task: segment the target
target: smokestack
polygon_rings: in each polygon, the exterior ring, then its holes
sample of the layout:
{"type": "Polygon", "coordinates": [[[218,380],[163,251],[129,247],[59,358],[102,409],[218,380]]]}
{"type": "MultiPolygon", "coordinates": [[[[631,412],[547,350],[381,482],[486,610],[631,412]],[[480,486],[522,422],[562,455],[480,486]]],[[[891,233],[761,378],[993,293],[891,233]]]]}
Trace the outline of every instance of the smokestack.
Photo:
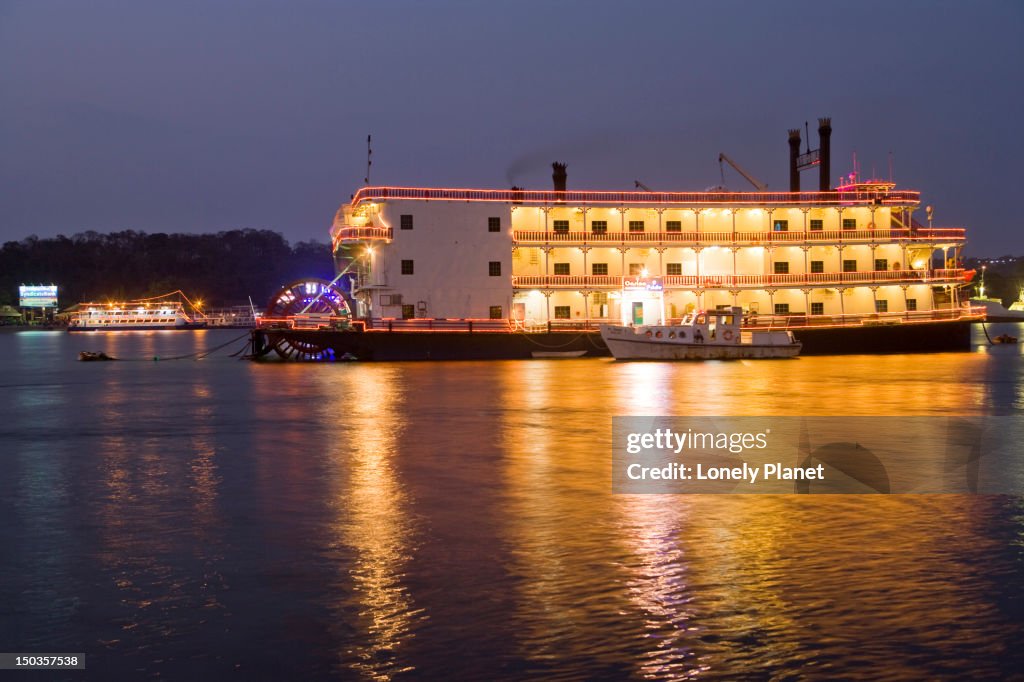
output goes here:
{"type": "Polygon", "coordinates": [[[830,117],[818,118],[819,126],[819,144],[820,150],[819,181],[819,187],[820,191],[828,191],[831,189],[830,184],[830,138],[832,130],[830,121],[830,117]]]}
{"type": "Polygon", "coordinates": [[[553,172],[552,176],[553,184],[553,189],[556,191],[566,191],[567,183],[567,174],[566,170],[567,166],[565,163],[556,162],[552,163],[553,172]]]}
{"type": "Polygon", "coordinates": [[[801,137],[799,129],[789,129],[789,136],[790,158],[790,192],[800,192],[800,179],[798,165],[798,158],[800,154],[801,137]]]}

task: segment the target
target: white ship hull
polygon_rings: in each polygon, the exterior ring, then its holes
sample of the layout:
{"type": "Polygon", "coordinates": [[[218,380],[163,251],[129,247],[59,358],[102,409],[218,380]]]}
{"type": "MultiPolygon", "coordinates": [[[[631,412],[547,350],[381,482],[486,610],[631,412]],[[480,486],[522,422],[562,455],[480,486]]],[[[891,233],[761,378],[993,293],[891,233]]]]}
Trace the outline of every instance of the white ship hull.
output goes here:
{"type": "Polygon", "coordinates": [[[90,326],[72,325],[67,328],[69,332],[121,331],[149,331],[172,330],[188,330],[203,329],[207,328],[207,323],[161,324],[127,324],[99,324],[90,326]]]}
{"type": "Polygon", "coordinates": [[[624,339],[604,338],[614,358],[622,360],[691,360],[796,358],[800,350],[800,344],[787,346],[723,345],[681,344],[656,343],[647,341],[624,339]]]}

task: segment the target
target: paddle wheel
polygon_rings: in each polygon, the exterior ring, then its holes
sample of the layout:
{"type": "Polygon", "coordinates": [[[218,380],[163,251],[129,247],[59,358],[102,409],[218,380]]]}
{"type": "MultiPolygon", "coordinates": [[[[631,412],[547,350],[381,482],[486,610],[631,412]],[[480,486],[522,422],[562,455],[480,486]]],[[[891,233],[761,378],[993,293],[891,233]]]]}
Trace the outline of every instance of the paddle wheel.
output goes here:
{"type": "Polygon", "coordinates": [[[304,360],[329,360],[334,358],[334,351],[319,338],[316,330],[325,327],[334,327],[352,318],[352,308],[344,291],[328,280],[317,278],[306,278],[294,282],[284,287],[273,296],[266,310],[264,320],[289,320],[292,324],[292,333],[277,336],[272,349],[283,359],[304,360]]]}

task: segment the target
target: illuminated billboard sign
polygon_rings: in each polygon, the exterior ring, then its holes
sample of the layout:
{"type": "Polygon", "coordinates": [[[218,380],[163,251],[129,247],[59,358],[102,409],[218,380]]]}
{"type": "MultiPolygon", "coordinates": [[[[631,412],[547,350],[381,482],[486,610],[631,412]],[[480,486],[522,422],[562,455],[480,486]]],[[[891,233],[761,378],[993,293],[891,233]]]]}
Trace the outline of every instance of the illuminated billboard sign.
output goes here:
{"type": "Polygon", "coordinates": [[[58,287],[54,285],[39,286],[29,285],[23,285],[19,287],[19,293],[20,307],[31,308],[40,308],[57,307],[57,295],[58,287]]]}

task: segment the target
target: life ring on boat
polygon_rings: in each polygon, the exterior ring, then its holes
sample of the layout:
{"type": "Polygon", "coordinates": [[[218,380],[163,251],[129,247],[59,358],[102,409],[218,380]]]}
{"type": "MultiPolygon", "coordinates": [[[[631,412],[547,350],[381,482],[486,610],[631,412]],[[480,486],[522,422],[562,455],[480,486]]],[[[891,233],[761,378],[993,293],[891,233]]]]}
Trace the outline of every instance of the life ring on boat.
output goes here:
{"type": "Polygon", "coordinates": [[[733,338],[733,334],[732,330],[726,330],[723,334],[723,339],[726,341],[731,341],[733,338]]]}

